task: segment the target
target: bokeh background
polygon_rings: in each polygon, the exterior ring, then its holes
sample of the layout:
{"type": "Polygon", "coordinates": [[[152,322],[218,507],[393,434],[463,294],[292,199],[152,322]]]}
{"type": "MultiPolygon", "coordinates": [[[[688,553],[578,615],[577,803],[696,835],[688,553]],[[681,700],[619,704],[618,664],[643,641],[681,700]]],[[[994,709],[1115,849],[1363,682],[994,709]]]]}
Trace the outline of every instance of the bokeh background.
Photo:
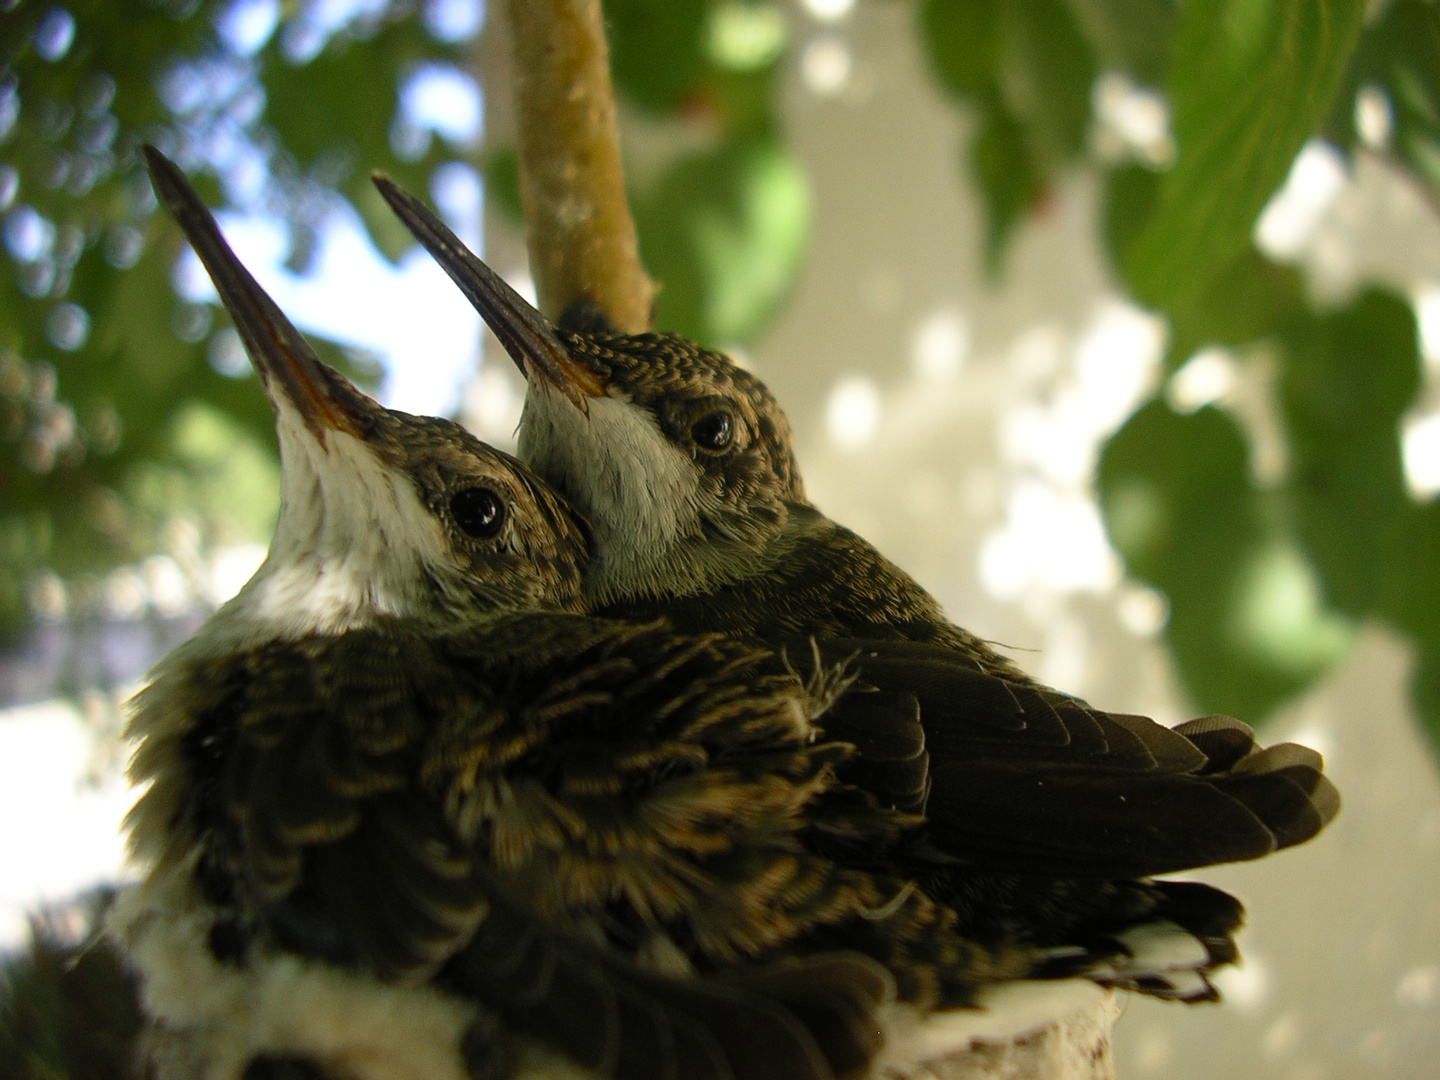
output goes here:
{"type": "MultiPolygon", "coordinates": [[[[1130,1077],[1424,1078],[1440,1066],[1440,203],[1440,18],[1433,3],[1320,0],[793,0],[615,0],[605,3],[643,259],[662,285],[656,323],[732,350],[772,385],[794,422],[811,497],[930,586],[955,620],[1005,645],[1037,676],[1106,707],[1175,721],[1220,710],[1323,751],[1347,805],[1318,841],[1259,863],[1204,873],[1250,906],[1244,966],[1224,976],[1225,1005],[1189,1009],[1132,1001],[1117,1032],[1119,1071],[1130,1077]]],[[[0,15],[0,535],[0,947],[23,958],[32,919],[61,953],[84,939],[88,909],[71,898],[124,877],[118,822],[128,804],[119,707],[150,663],[241,584],[261,558],[279,498],[269,410],[203,274],[155,207],[133,149],[149,138],[190,169],[244,260],[328,357],[401,409],[458,415],[490,442],[512,446],[522,387],[506,356],[369,191],[375,166],[421,192],[520,289],[529,287],[515,183],[508,47],[500,20],[477,0],[250,0],[21,3],[0,15]]],[[[36,968],[13,959],[0,1008],[0,1046],[18,1030],[16,1005],[36,968]]]]}

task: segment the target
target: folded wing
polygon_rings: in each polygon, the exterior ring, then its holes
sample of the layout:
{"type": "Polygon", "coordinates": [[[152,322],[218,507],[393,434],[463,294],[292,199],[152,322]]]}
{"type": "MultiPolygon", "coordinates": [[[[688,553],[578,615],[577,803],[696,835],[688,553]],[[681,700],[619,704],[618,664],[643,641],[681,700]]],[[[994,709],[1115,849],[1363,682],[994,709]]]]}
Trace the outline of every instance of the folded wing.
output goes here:
{"type": "Polygon", "coordinates": [[[1230,717],[1207,716],[1170,729],[1143,717],[1103,712],[1057,691],[991,674],[952,649],[914,642],[832,638],[819,644],[827,662],[853,657],[858,683],[822,721],[827,736],[853,741],[862,751],[843,776],[899,808],[924,809],[932,838],[951,855],[986,867],[1062,877],[1140,877],[1253,858],[1308,840],[1335,816],[1341,803],[1317,753],[1295,743],[1259,748],[1249,728],[1230,717]]]}

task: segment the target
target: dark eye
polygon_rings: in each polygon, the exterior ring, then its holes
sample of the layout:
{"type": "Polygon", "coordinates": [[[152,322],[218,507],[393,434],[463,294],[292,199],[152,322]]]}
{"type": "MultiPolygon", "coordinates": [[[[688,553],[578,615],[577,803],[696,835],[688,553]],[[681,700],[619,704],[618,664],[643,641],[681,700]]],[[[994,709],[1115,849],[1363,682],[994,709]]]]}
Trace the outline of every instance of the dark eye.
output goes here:
{"type": "Polygon", "coordinates": [[[729,411],[717,410],[701,416],[690,428],[691,439],[701,448],[712,451],[721,451],[730,446],[734,438],[734,421],[729,411]]]}
{"type": "Polygon", "coordinates": [[[505,516],[505,506],[499,495],[487,488],[474,487],[463,489],[452,496],[450,508],[456,522],[463,531],[476,538],[488,538],[496,535],[503,524],[505,516]]]}

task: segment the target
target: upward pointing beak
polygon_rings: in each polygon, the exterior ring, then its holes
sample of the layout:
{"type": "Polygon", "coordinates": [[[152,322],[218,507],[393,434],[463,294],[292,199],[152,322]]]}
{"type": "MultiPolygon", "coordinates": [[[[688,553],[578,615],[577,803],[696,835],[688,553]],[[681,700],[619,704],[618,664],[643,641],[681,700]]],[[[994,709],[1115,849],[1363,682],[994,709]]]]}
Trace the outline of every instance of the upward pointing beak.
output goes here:
{"type": "Polygon", "coordinates": [[[583,412],[588,412],[586,398],[603,396],[604,384],[596,374],[572,358],[549,319],[522,297],[462,243],[446,225],[417,198],[378,172],[371,179],[400,220],[445,270],[478,312],[528,380],[540,379],[555,387],[583,412]]]}
{"type": "Polygon", "coordinates": [[[238,260],[220,232],[214,218],[177,166],[152,146],[142,148],[156,193],[183,231],[209,273],[278,412],[281,394],[297,411],[308,428],[323,442],[325,430],[342,431],[366,440],[384,409],[320,360],[313,349],[238,260]]]}

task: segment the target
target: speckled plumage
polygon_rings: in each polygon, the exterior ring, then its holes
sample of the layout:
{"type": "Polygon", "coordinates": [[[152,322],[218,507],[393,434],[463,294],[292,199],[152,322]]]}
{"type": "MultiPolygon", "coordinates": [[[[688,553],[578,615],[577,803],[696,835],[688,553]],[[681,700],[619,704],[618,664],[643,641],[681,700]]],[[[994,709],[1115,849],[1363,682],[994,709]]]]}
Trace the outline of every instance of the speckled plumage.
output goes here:
{"type": "MultiPolygon", "coordinates": [[[[559,337],[611,397],[657,425],[694,462],[700,506],[693,542],[726,549],[724,583],[696,589],[694,577],[633,581],[625,596],[606,595],[599,611],[621,618],[667,617],[679,630],[719,630],[776,646],[817,638],[827,656],[855,655],[860,679],[873,693],[848,695],[830,714],[829,730],[846,739],[877,731],[904,740],[914,724],[923,731],[924,753],[910,759],[911,771],[877,767],[863,752],[845,775],[887,803],[926,813],[928,832],[945,851],[974,866],[1015,872],[1105,878],[1140,877],[1262,855],[1313,836],[1333,816],[1339,801],[1315,753],[1290,745],[1260,750],[1243,724],[1214,717],[1172,731],[1146,719],[1109,714],[1036,683],[986,643],[948,621],[932,596],[864,540],[825,517],[805,500],[796,472],[788,423],[764,384],[720,354],[673,335],[556,330],[559,337]],[[695,445],[687,425],[696,416],[720,408],[735,418],[736,435],[722,454],[695,445]]],[[[596,455],[589,444],[566,457],[556,415],[567,418],[569,436],[587,429],[582,415],[556,394],[539,391],[525,413],[552,425],[545,451],[532,454],[536,467],[584,514],[597,507],[593,492],[577,490],[567,461],[596,455]]],[[[535,448],[522,419],[521,452],[535,448]]],[[[606,530],[592,519],[597,541],[606,530]]]]}
{"type": "MultiPolygon", "coordinates": [[[[1224,939],[1239,917],[1238,904],[1199,894],[1133,879],[1258,856],[1310,839],[1338,812],[1339,800],[1317,753],[1290,743],[1262,750],[1246,726],[1228,717],[1204,717],[1170,730],[1146,718],[1107,713],[1037,683],[985,642],[947,620],[934,598],[864,540],[825,517],[804,497],[784,412],[761,382],[723,355],[671,334],[620,335],[584,303],[553,325],[484,266],[419,201],[380,180],[382,193],[496,331],[528,381],[518,453],[588,518],[595,542],[585,588],[593,609],[622,618],[665,617],[681,630],[720,630],[776,648],[797,648],[813,637],[825,658],[853,657],[859,681],[822,721],[829,735],[854,742],[860,751],[839,775],[879,803],[923,815],[927,842],[952,862],[946,870],[909,863],[908,849],[890,853],[959,913],[964,932],[981,936],[998,921],[1042,938],[1094,915],[1174,906],[1224,939]],[[637,554],[629,538],[640,535],[660,540],[637,554]]],[[[1234,957],[1229,944],[1214,953],[1216,963],[1234,957]]]]}
{"type": "Polygon", "coordinates": [[[129,822],[142,879],[117,904],[110,929],[139,971],[157,1037],[154,1061],[165,1075],[235,1080],[256,1061],[303,1062],[348,1079],[525,1072],[525,1054],[546,1045],[585,1067],[617,1078],[861,1077],[883,1044],[881,1012],[895,1006],[895,978],[870,958],[801,941],[814,926],[858,923],[887,961],[903,969],[906,946],[886,944],[884,926],[945,925],[943,909],[917,893],[875,917],[898,887],[867,869],[844,867],[806,845],[811,831],[855,840],[904,826],[846,806],[812,816],[848,747],[822,740],[813,724],[846,679],[834,666],[805,681],[786,668],[759,671],[765,652],[718,636],[679,636],[663,624],[634,625],[578,615],[586,536],[581,522],[524,467],[444,422],[385,411],[324,366],[238,263],[175,167],[149,151],[155,183],[216,279],[276,407],[286,488],[275,543],[257,576],[159,667],[133,707],[134,779],[148,785],[129,822]]]}
{"type": "MultiPolygon", "coordinates": [[[[722,633],[680,634],[665,619],[630,622],[584,615],[582,586],[590,544],[585,523],[528,469],[443,421],[386,411],[325,366],[238,263],[178,169],[147,150],[156,186],[215,278],[276,408],[285,487],[281,516],[267,561],[237,596],[159,665],[132,708],[133,779],[148,786],[129,820],[139,879],[117,902],[108,928],[141,976],[156,1080],[323,1076],[343,1080],[481,1080],[571,1073],[631,1080],[849,1080],[915,1068],[1034,1012],[993,1008],[1031,986],[1046,1003],[1086,1001],[1113,984],[1189,998],[1209,992],[1201,971],[1225,958],[1238,911],[1137,884],[1106,902],[1072,906],[1045,938],[1023,919],[980,918],[990,894],[956,877],[951,859],[924,843],[917,816],[837,777],[858,745],[826,734],[836,703],[856,695],[849,659],[806,644],[786,654],[722,633]],[[1160,925],[1159,942],[1134,936],[1160,925]]],[[[872,764],[920,752],[889,737],[859,748],[872,764]]]]}

